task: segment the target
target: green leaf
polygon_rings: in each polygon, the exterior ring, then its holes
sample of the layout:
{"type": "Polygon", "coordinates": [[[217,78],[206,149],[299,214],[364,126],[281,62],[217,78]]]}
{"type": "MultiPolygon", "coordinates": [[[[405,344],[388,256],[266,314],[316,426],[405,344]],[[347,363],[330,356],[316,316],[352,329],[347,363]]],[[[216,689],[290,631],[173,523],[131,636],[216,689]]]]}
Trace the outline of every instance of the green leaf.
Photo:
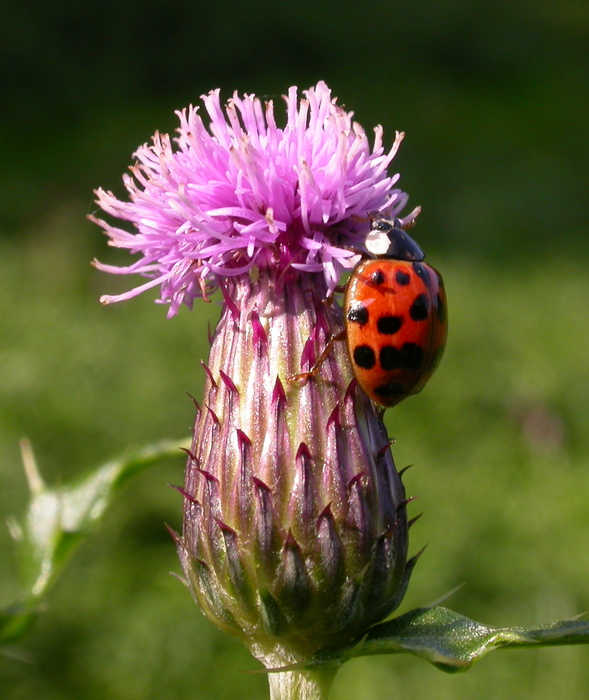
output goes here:
{"type": "Polygon", "coordinates": [[[509,647],[537,647],[580,644],[589,644],[589,623],[578,620],[561,621],[539,627],[493,628],[479,623],[443,607],[419,608],[399,617],[372,627],[362,641],[355,646],[339,649],[326,650],[317,654],[309,665],[340,665],[352,658],[366,655],[408,653],[423,658],[444,671],[453,672],[467,670],[479,659],[492,650],[509,647]]]}
{"type": "Polygon", "coordinates": [[[4,645],[16,641],[23,636],[30,630],[34,623],[37,615],[36,611],[25,605],[16,603],[0,611],[0,645],[4,645]]]}
{"type": "Polygon", "coordinates": [[[18,546],[23,582],[23,594],[19,602],[0,612],[0,643],[13,641],[25,634],[34,620],[40,602],[61,572],[80,543],[97,528],[105,511],[123,485],[130,478],[163,458],[180,455],[180,449],[190,446],[188,441],[172,441],[166,440],[129,452],[103,465],[73,484],[50,488],[45,485],[38,471],[30,445],[27,440],[21,443],[22,455],[31,495],[27,510],[21,522],[9,519],[9,529],[18,546]]]}

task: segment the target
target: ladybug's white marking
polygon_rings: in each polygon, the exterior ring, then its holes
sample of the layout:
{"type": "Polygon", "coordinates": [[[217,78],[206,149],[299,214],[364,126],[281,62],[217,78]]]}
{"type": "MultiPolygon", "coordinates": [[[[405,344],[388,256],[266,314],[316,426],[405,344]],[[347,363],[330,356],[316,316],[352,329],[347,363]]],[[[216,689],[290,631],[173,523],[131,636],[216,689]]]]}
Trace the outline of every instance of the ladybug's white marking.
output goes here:
{"type": "Polygon", "coordinates": [[[376,256],[382,256],[386,255],[390,245],[390,240],[387,232],[383,230],[371,229],[365,240],[365,246],[368,252],[376,256]]]}

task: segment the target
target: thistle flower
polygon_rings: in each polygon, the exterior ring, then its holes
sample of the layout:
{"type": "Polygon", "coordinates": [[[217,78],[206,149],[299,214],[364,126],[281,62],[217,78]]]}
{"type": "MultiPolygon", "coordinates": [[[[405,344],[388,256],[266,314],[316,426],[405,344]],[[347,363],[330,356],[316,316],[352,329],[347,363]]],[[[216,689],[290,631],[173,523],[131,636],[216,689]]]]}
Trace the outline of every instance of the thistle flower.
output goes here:
{"type": "MultiPolygon", "coordinates": [[[[112,244],[142,255],[136,263],[121,269],[95,262],[100,269],[120,274],[139,273],[150,281],[122,295],[102,297],[103,304],[129,298],[151,287],[161,286],[159,302],[169,304],[169,316],[219,287],[223,300],[222,315],[211,343],[202,408],[198,410],[186,471],[183,534],[176,537],[181,563],[190,589],[205,614],[220,627],[240,637],[268,668],[307,660],[318,650],[351,642],[399,606],[412,565],[407,559],[407,525],[404,488],[396,471],[380,414],[356,385],[344,344],[337,342],[315,377],[294,383],[291,376],[310,369],[332,335],[342,329],[342,312],[332,297],[341,275],[357,263],[367,232],[367,213],[378,209],[399,217],[407,198],[387,171],[403,136],[398,134],[390,151],[384,151],[382,128],[377,126],[372,149],[364,130],[338,105],[322,81],[299,101],[295,87],[286,96],[286,126],[277,126],[272,101],[263,106],[254,96],[233,96],[223,111],[217,90],[202,98],[211,123],[206,127],[196,107],[178,113],[180,124],[175,147],[169,137],[155,133],[152,144],[140,147],[125,183],[131,201],[121,202],[111,193],[98,189],[98,203],[105,212],[135,225],[133,234],[97,218],[112,244]]],[[[416,211],[402,221],[411,223],[416,211]]]]}

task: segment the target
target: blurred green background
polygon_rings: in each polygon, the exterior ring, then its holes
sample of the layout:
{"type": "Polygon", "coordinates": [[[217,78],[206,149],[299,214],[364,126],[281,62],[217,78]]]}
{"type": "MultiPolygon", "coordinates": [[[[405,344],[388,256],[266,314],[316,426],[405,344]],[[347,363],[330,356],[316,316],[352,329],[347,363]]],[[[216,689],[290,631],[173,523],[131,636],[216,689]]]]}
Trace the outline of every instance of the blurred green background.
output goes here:
{"type": "MultiPolygon", "coordinates": [[[[25,0],[3,7],[0,46],[0,514],[21,514],[28,499],[18,451],[18,439],[29,436],[47,481],[67,481],[132,444],[188,435],[194,411],[185,391],[199,397],[202,390],[206,327],[217,308],[203,303],[168,322],[151,294],[105,309],[98,304],[98,295],[130,288],[131,280],[109,277],[90,268],[92,257],[115,263],[122,260],[84,216],[94,211],[92,190],[99,185],[123,195],[121,179],[135,149],[157,129],[169,133],[177,127],[174,113],[214,87],[276,98],[294,84],[305,88],[323,78],[367,130],[382,122],[389,145],[397,128],[408,134],[394,166],[402,173],[401,185],[423,209],[415,235],[446,279],[451,315],[450,343],[441,369],[423,393],[386,413],[399,467],[414,463],[405,480],[410,495],[420,494],[410,513],[426,512],[412,531],[412,551],[428,543],[401,611],[429,603],[461,583],[466,584],[446,605],[491,625],[535,625],[589,610],[589,133],[589,5],[584,1],[473,0],[296,2],[292,0],[206,3],[183,0],[25,0]]],[[[257,667],[238,642],[221,634],[202,617],[170,571],[180,571],[164,522],[180,527],[181,498],[165,484],[182,482],[182,458],[147,471],[129,485],[107,516],[102,530],[86,542],[48,598],[47,609],[28,638],[0,658],[0,697],[9,699],[210,700],[266,697],[265,677],[240,673],[257,667]]],[[[587,698],[589,653],[584,647],[495,653],[464,676],[448,676],[410,656],[350,661],[336,681],[333,700],[410,700],[587,698]]],[[[11,541],[5,529],[0,534],[0,607],[10,603],[20,591],[11,541]]]]}

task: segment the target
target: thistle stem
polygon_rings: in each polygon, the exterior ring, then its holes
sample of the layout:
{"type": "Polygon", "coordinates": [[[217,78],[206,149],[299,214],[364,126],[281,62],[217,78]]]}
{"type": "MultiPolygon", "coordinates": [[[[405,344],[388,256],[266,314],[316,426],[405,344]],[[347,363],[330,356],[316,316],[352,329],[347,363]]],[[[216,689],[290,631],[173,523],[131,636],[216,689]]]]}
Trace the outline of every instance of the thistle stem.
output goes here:
{"type": "Polygon", "coordinates": [[[333,682],[338,669],[337,665],[302,671],[288,671],[269,674],[270,700],[328,700],[333,682]]]}

